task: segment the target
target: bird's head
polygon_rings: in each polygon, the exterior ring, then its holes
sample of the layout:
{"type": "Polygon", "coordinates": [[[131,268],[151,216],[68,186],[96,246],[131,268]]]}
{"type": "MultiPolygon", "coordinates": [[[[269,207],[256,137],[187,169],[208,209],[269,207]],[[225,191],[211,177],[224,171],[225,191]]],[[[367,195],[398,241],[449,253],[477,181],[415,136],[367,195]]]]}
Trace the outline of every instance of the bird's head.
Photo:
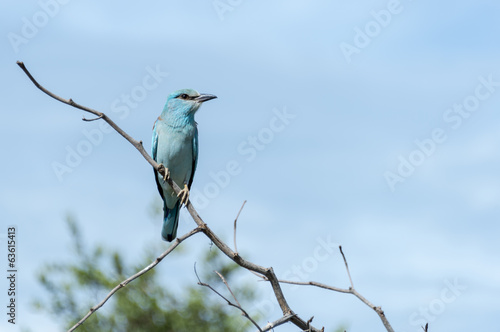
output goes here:
{"type": "Polygon", "coordinates": [[[203,102],[216,98],[218,98],[214,95],[208,94],[201,94],[195,90],[191,89],[182,89],[174,92],[169,95],[167,101],[166,107],[170,112],[179,113],[179,115],[193,115],[199,108],[203,102]]]}

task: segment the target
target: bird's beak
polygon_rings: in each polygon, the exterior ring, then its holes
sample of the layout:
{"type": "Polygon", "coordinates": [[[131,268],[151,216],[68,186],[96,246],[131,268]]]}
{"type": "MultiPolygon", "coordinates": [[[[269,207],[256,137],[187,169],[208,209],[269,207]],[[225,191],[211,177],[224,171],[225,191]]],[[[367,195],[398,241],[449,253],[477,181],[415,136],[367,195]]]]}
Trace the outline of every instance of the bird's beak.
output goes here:
{"type": "Polygon", "coordinates": [[[217,96],[209,94],[200,94],[199,96],[193,99],[194,100],[200,103],[217,98],[217,96]]]}

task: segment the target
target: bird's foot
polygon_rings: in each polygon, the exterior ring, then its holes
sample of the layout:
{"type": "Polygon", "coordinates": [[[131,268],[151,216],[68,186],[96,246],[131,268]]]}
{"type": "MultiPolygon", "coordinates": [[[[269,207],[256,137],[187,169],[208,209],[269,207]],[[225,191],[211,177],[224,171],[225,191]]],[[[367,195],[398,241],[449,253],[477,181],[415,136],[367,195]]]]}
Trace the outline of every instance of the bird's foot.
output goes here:
{"type": "Polygon", "coordinates": [[[180,197],[180,202],[181,206],[187,204],[189,197],[190,193],[188,188],[186,184],[184,184],[184,188],[181,190],[177,196],[179,199],[180,197]]]}
{"type": "Polygon", "coordinates": [[[170,173],[167,167],[166,167],[161,163],[160,162],[158,169],[161,175],[161,170],[165,171],[164,172],[163,180],[166,181],[167,181],[168,178],[170,178],[170,173]]]}

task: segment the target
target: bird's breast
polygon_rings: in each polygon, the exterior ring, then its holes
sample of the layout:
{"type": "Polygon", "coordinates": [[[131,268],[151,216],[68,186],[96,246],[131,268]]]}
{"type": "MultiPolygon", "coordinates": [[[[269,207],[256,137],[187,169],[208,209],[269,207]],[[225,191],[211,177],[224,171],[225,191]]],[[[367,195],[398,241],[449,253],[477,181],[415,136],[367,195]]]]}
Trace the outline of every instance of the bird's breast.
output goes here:
{"type": "Polygon", "coordinates": [[[185,181],[190,180],[187,178],[191,175],[193,161],[194,157],[193,153],[193,141],[195,133],[195,128],[174,128],[166,126],[161,126],[158,131],[157,156],[157,162],[162,163],[168,168],[171,173],[173,179],[180,185],[185,181]]]}

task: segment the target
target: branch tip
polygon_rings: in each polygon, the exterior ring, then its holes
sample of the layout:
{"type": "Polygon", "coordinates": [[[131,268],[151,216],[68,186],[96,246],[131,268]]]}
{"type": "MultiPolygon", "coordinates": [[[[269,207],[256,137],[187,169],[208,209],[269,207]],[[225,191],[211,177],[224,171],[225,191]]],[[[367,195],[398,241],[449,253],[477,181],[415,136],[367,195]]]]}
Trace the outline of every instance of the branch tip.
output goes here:
{"type": "Polygon", "coordinates": [[[350,282],[351,286],[350,288],[354,289],[353,281],[352,280],[349,269],[347,261],[342,249],[342,247],[343,246],[339,245],[339,249],[344,261],[346,269],[350,282]]]}
{"type": "Polygon", "coordinates": [[[238,254],[236,238],[237,222],[238,219],[241,212],[247,201],[245,200],[242,205],[234,221],[234,248],[237,256],[237,254],[238,254]]]}

